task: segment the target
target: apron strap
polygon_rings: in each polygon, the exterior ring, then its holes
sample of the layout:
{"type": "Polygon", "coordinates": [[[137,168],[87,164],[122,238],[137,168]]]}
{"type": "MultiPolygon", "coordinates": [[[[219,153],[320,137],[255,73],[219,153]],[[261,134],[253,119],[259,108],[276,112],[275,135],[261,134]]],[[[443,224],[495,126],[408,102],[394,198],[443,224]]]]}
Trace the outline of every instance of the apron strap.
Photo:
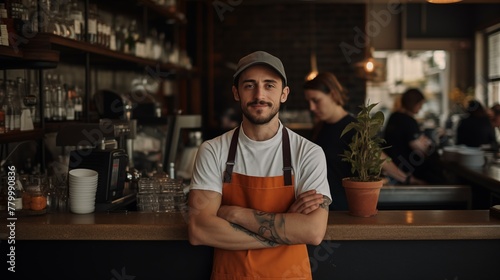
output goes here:
{"type": "Polygon", "coordinates": [[[231,181],[233,168],[235,163],[235,158],[240,127],[237,127],[234,132],[231,142],[226,164],[226,169],[224,173],[223,180],[224,183],[230,183],[231,181]]]}
{"type": "Polygon", "coordinates": [[[282,144],[283,160],[283,164],[284,178],[285,186],[289,186],[292,185],[292,176],[291,170],[292,172],[291,158],[290,145],[289,136],[286,128],[284,127],[283,126],[282,133],[282,144]]]}
{"type": "MultiPolygon", "coordinates": [[[[292,173],[290,145],[289,136],[287,131],[285,127],[283,127],[282,132],[282,143],[283,161],[284,181],[286,186],[292,185],[292,173]]],[[[235,163],[235,158],[240,127],[237,127],[234,132],[231,142],[226,164],[226,169],[224,173],[223,180],[224,183],[231,183],[232,177],[233,168],[235,163]]]]}

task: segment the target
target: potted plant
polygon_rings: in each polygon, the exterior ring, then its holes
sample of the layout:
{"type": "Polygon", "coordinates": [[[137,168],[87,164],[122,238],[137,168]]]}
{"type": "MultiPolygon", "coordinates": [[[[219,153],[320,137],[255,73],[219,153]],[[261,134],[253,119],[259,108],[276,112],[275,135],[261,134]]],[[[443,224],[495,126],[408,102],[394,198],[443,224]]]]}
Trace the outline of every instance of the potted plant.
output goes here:
{"type": "Polygon", "coordinates": [[[368,104],[360,105],[361,110],[358,114],[355,121],[346,126],[340,137],[352,130],[356,131],[349,145],[350,150],[345,150],[341,156],[343,161],[348,161],[351,165],[351,172],[356,175],[353,177],[343,178],[342,184],[345,189],[349,208],[349,213],[354,216],[369,217],[377,214],[377,206],[380,189],[383,185],[383,181],[380,175],[384,162],[390,158],[385,157],[381,157],[383,150],[381,144],[386,142],[378,135],[384,123],[384,115],[381,111],[371,114],[371,110],[379,103],[368,104]]]}

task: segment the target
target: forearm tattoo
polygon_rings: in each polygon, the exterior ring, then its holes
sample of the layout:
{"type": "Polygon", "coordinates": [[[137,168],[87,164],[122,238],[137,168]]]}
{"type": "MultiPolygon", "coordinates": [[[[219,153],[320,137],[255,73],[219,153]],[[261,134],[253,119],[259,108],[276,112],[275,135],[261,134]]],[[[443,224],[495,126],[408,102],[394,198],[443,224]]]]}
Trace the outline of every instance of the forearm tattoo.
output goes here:
{"type": "Polygon", "coordinates": [[[271,241],[281,244],[291,244],[290,240],[287,239],[286,234],[286,227],[285,218],[283,214],[268,213],[261,211],[254,211],[254,215],[258,224],[260,225],[257,234],[271,241]]]}
{"type": "Polygon", "coordinates": [[[269,247],[275,247],[279,245],[278,243],[274,242],[263,237],[251,231],[250,231],[243,227],[237,224],[231,223],[230,224],[231,226],[237,230],[239,230],[256,239],[256,240],[269,247]]]}

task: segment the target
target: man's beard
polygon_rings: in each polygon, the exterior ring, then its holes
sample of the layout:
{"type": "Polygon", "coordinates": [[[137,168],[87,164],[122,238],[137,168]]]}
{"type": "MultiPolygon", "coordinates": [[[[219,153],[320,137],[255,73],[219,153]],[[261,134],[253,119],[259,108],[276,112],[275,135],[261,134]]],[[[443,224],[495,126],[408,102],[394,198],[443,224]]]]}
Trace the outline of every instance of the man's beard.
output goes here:
{"type": "Polygon", "coordinates": [[[243,105],[242,108],[241,107],[244,116],[248,119],[250,123],[257,125],[261,125],[269,123],[278,113],[280,108],[279,107],[279,106],[272,111],[271,112],[268,117],[262,116],[255,116],[251,115],[247,109],[248,107],[253,105],[254,104],[266,104],[270,107],[272,107],[272,104],[267,102],[261,101],[254,101],[252,102],[247,104],[247,107],[243,108],[243,105]]]}

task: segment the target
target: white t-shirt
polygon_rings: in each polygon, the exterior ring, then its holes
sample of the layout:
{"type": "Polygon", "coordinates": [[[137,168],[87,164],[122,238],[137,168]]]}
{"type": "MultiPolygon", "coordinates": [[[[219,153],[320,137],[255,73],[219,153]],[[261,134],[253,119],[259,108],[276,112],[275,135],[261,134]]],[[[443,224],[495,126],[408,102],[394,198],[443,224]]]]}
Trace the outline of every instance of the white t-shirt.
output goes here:
{"type": "MultiPolygon", "coordinates": [[[[245,175],[259,177],[283,176],[282,135],[283,126],[280,122],[280,127],[275,136],[268,140],[262,141],[256,141],[249,138],[245,135],[243,129],[240,129],[238,143],[233,172],[245,175]]],[[[295,196],[308,190],[314,189],[318,192],[326,196],[332,201],[327,177],[326,160],[323,150],[318,146],[287,128],[289,134],[292,170],[294,176],[295,196]]],[[[196,157],[190,189],[208,190],[215,191],[222,194],[223,180],[223,174],[226,168],[226,163],[231,141],[235,128],[222,135],[201,144],[196,157]]]]}

